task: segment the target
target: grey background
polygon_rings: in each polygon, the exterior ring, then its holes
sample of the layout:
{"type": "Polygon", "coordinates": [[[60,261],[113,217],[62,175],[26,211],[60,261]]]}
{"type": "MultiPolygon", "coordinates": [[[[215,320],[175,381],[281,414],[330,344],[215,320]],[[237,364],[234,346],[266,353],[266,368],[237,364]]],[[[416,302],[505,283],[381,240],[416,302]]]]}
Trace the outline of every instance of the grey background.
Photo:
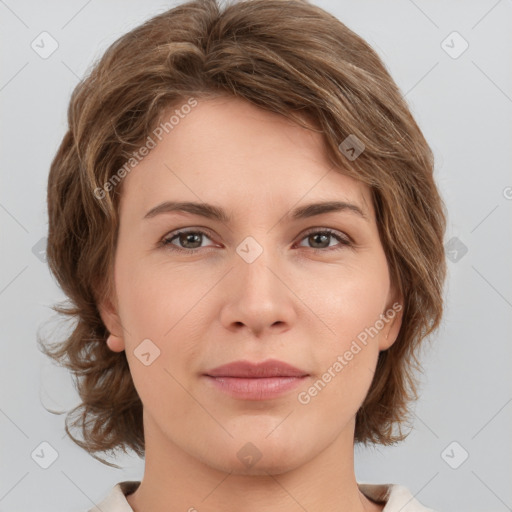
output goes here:
{"type": "MultiPolygon", "coordinates": [[[[405,96],[436,157],[436,179],[449,210],[447,241],[450,257],[445,316],[441,329],[424,353],[421,397],[415,406],[415,428],[406,441],[396,447],[356,448],[356,475],[359,482],[399,483],[408,487],[421,503],[440,511],[512,511],[511,448],[512,391],[510,382],[512,289],[511,271],[512,149],[512,1],[361,1],[317,0],[313,2],[329,11],[369,42],[381,56],[405,96]],[[458,58],[448,55],[462,49],[461,40],[446,37],[456,30],[470,45],[458,58]]],[[[118,37],[150,17],[178,3],[158,1],[82,0],[45,2],[0,0],[0,38],[1,166],[0,209],[1,234],[0,289],[1,338],[0,377],[0,511],[84,511],[100,501],[118,481],[142,478],[143,462],[134,456],[116,459],[125,469],[115,470],[101,464],[66,438],[63,428],[64,416],[51,415],[43,406],[65,410],[77,404],[77,395],[66,372],[51,365],[35,346],[36,332],[55,317],[49,306],[64,298],[44,263],[44,240],[47,230],[45,196],[49,164],[65,132],[67,106],[72,89],[91,64],[118,37]],[[44,60],[30,46],[42,31],[48,31],[60,46],[51,56],[44,60]],[[45,470],[30,455],[45,441],[57,451],[59,457],[45,470]]]]}

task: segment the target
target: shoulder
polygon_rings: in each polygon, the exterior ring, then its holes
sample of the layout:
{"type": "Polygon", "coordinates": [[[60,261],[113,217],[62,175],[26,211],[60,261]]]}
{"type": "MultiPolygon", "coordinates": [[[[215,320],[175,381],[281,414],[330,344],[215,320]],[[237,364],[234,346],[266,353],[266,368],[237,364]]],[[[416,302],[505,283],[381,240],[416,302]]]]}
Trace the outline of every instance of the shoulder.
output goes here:
{"type": "Polygon", "coordinates": [[[379,503],[385,504],[382,512],[435,512],[433,509],[423,506],[412,494],[407,487],[397,484],[380,484],[358,483],[358,486],[361,492],[370,499],[379,503]]]}
{"type": "Polygon", "coordinates": [[[88,510],[87,512],[133,512],[133,510],[126,499],[126,495],[133,493],[137,489],[140,484],[140,481],[124,481],[118,483],[112,488],[107,496],[99,503],[94,507],[88,510]]]}

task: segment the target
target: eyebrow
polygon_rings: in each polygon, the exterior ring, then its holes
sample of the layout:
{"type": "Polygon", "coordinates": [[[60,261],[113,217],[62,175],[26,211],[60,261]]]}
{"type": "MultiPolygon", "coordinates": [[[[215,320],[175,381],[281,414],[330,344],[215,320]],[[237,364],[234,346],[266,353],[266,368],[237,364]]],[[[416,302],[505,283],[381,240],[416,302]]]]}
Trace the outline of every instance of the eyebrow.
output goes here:
{"type": "MultiPolygon", "coordinates": [[[[170,201],[166,201],[150,209],[142,219],[149,219],[161,214],[171,212],[179,212],[192,214],[219,221],[223,223],[229,223],[232,219],[223,208],[206,203],[170,201]]],[[[326,201],[328,202],[313,203],[299,207],[286,214],[285,217],[294,220],[299,220],[327,213],[336,212],[347,212],[355,214],[368,222],[369,219],[365,212],[357,205],[342,201],[326,201]]]]}

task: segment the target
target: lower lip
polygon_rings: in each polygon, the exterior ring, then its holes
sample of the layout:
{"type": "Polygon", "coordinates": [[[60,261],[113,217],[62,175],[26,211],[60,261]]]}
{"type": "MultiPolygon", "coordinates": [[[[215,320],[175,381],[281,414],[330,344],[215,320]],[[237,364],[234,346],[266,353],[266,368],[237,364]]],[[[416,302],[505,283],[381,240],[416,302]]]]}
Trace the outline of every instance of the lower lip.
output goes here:
{"type": "Polygon", "coordinates": [[[296,377],[249,378],[223,377],[218,377],[206,376],[209,382],[218,389],[235,398],[246,400],[265,400],[275,398],[299,386],[308,376],[296,377]]]}

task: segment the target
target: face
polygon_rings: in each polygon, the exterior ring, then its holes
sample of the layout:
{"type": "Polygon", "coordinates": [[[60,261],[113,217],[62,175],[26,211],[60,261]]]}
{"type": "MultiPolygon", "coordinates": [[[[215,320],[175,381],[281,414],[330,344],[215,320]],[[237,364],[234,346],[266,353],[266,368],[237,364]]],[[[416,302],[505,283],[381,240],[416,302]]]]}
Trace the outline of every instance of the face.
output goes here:
{"type": "Polygon", "coordinates": [[[279,116],[232,97],[200,101],[165,134],[152,150],[124,179],[120,211],[120,227],[114,269],[116,296],[99,308],[109,331],[120,336],[115,350],[125,350],[133,380],[144,407],[145,438],[159,439],[161,451],[172,446],[215,468],[242,474],[289,470],[313,458],[341,436],[353,437],[355,414],[363,402],[373,378],[379,351],[387,349],[396,338],[400,322],[383,247],[380,241],[369,188],[329,164],[321,134],[302,128],[279,116]],[[255,379],[205,376],[221,365],[242,360],[258,363],[272,358],[300,369],[302,377],[255,379]],[[207,203],[224,212],[225,218],[207,216],[197,207],[184,211],[167,207],[154,208],[167,202],[207,203]],[[339,208],[303,208],[314,203],[343,202],[352,205],[339,208]],[[253,467],[243,461],[248,454],[262,459],[253,467]]]}

